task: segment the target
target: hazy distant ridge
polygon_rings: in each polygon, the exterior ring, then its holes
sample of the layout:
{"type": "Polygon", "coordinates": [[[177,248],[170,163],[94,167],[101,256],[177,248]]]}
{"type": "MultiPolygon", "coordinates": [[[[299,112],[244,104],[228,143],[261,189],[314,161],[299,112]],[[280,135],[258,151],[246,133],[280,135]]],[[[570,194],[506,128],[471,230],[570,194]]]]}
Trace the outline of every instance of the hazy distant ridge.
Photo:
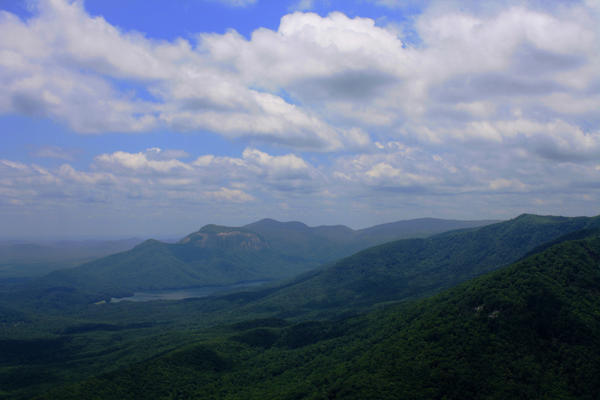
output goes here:
{"type": "Polygon", "coordinates": [[[141,290],[158,289],[211,285],[224,285],[251,280],[273,280],[289,278],[373,245],[407,237],[420,237],[453,229],[469,228],[487,224],[492,221],[458,221],[427,219],[395,222],[356,231],[342,225],[310,227],[300,222],[281,222],[270,219],[264,219],[242,227],[229,227],[214,225],[207,225],[176,243],[166,243],[155,240],[147,240],[130,250],[93,261],[70,270],[56,271],[39,281],[43,286],[64,285],[94,292],[119,293],[141,290]]]}

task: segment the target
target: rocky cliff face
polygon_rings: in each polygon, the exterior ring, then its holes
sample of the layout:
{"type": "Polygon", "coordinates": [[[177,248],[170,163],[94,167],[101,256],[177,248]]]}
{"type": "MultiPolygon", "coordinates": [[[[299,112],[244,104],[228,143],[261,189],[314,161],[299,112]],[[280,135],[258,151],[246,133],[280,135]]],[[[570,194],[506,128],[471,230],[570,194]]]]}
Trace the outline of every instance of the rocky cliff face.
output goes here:
{"type": "Polygon", "coordinates": [[[254,232],[247,231],[215,226],[203,227],[200,231],[190,234],[179,242],[181,244],[187,244],[204,248],[234,249],[243,250],[261,250],[269,248],[269,244],[264,239],[254,232]]]}

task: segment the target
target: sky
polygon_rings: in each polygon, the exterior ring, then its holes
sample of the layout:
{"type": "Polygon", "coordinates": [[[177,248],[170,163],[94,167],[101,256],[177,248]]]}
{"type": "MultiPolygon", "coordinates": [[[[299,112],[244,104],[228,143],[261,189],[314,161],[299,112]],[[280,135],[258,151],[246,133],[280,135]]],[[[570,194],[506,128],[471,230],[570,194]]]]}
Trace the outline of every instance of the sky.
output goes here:
{"type": "Polygon", "coordinates": [[[507,219],[525,213],[575,216],[600,214],[600,0],[565,1],[339,0],[127,0],[0,0],[0,238],[149,237],[183,235],[210,223],[239,226],[267,217],[284,221],[297,220],[312,225],[343,224],[356,228],[410,218],[507,219]]]}

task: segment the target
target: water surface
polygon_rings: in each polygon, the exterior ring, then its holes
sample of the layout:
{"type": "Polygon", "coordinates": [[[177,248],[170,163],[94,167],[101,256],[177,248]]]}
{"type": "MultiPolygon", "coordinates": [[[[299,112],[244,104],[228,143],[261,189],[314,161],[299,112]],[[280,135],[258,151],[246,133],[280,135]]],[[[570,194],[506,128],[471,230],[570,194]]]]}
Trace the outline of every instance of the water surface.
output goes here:
{"type": "Polygon", "coordinates": [[[144,302],[158,300],[180,300],[188,298],[208,297],[209,296],[234,290],[257,286],[269,282],[266,280],[261,280],[259,281],[252,281],[242,282],[230,285],[214,286],[207,286],[187,288],[178,289],[158,290],[135,292],[133,296],[118,298],[111,298],[111,303],[126,301],[144,302]]]}

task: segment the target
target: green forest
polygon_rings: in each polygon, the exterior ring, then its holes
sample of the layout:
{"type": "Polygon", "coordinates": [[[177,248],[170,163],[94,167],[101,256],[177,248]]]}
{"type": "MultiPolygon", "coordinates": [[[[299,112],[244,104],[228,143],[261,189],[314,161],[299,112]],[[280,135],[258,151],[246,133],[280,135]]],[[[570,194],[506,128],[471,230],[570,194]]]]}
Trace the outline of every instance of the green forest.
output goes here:
{"type": "Polygon", "coordinates": [[[12,399],[335,399],[507,399],[595,399],[600,391],[600,238],[600,218],[571,218],[524,215],[509,221],[383,244],[326,264],[281,283],[206,297],[172,301],[97,303],[99,293],[67,282],[53,287],[46,278],[3,288],[0,310],[0,395],[12,399]]]}

